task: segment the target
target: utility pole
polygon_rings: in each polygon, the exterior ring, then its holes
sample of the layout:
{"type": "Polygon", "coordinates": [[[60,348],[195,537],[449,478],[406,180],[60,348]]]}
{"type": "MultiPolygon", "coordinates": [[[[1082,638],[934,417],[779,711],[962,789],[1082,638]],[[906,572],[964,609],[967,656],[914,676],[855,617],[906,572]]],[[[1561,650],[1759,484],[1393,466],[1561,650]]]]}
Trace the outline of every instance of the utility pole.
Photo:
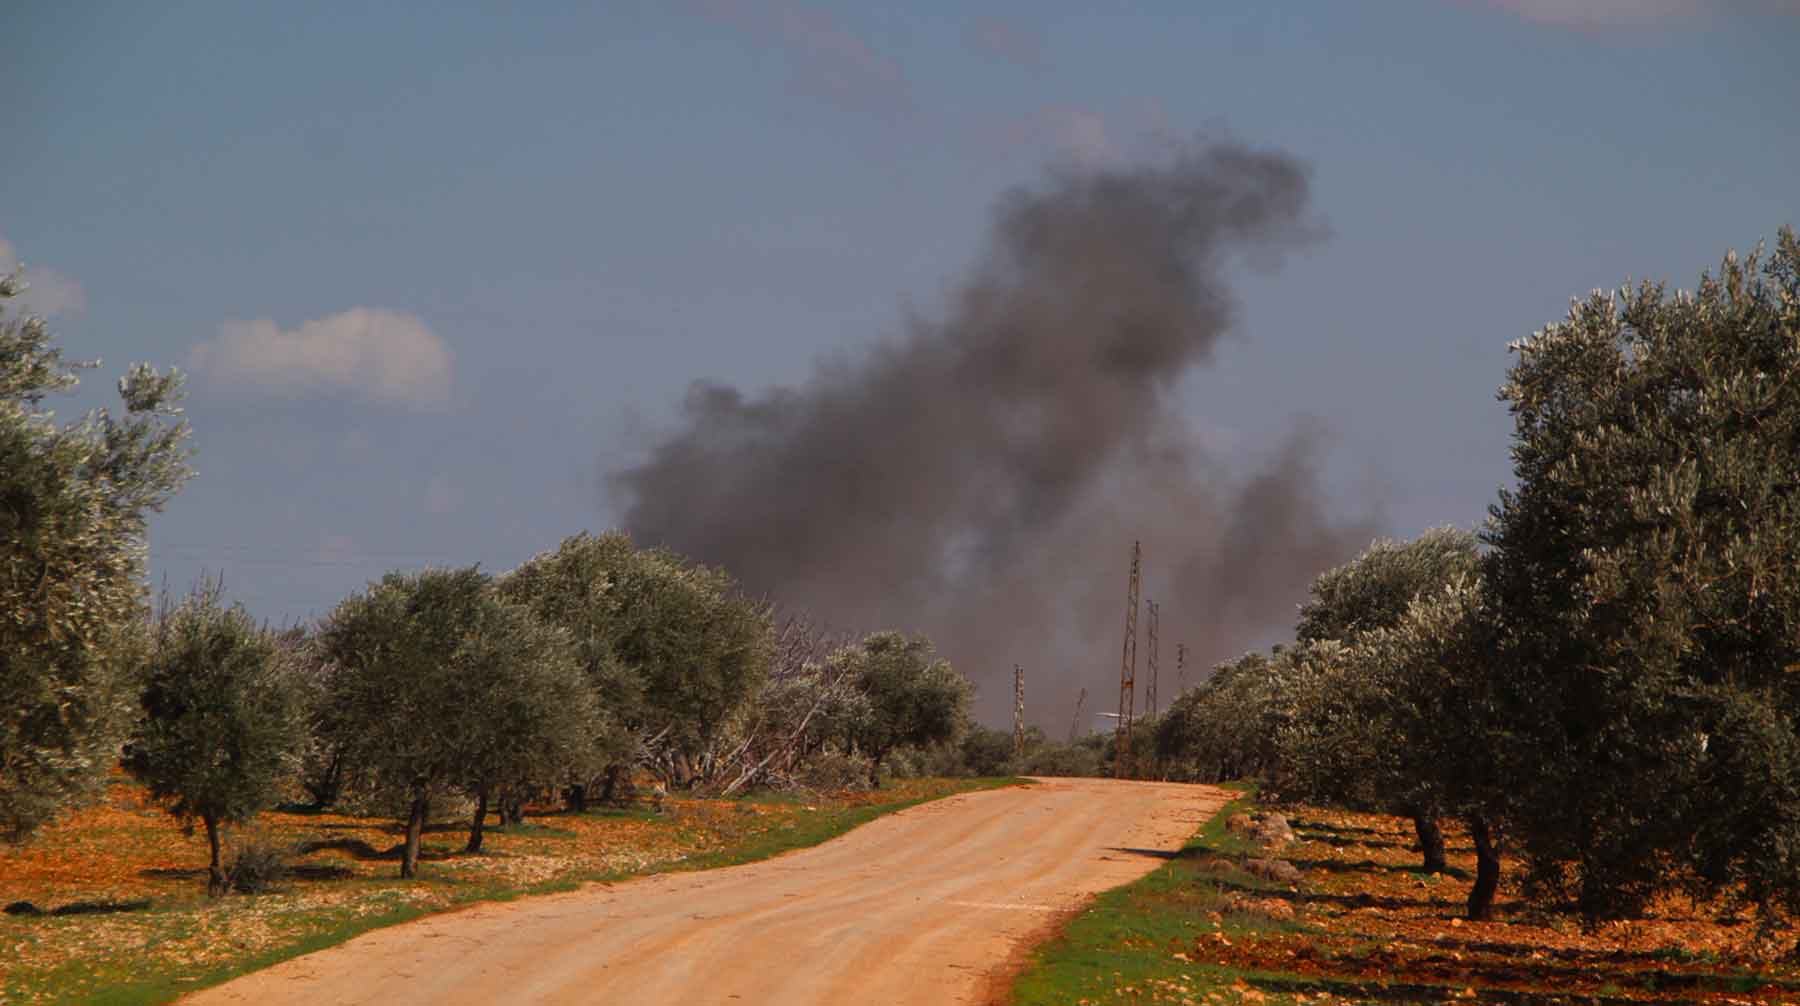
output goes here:
{"type": "Polygon", "coordinates": [[[1120,685],[1120,705],[1115,747],[1115,778],[1127,778],[1130,773],[1130,739],[1135,697],[1136,639],[1140,585],[1141,543],[1134,540],[1128,587],[1128,602],[1125,622],[1120,685]]]}
{"type": "Polygon", "coordinates": [[[1074,743],[1078,737],[1078,728],[1083,707],[1087,694],[1085,687],[1080,690],[1071,723],[1071,727],[1069,735],[1069,742],[1074,743]]]}
{"type": "Polygon", "coordinates": [[[1177,666],[1178,696],[1185,691],[1185,661],[1186,647],[1185,643],[1178,643],[1176,652],[1177,660],[1177,666]]]}
{"type": "Polygon", "coordinates": [[[1146,601],[1148,612],[1148,641],[1149,645],[1148,660],[1149,679],[1146,694],[1146,707],[1150,718],[1154,719],[1158,711],[1158,641],[1159,605],[1155,600],[1146,601]]]}
{"type": "Polygon", "coordinates": [[[1024,745],[1024,730],[1023,723],[1024,701],[1024,678],[1022,666],[1015,664],[1014,685],[1015,698],[1014,711],[1014,757],[1022,756],[1024,745]]]}

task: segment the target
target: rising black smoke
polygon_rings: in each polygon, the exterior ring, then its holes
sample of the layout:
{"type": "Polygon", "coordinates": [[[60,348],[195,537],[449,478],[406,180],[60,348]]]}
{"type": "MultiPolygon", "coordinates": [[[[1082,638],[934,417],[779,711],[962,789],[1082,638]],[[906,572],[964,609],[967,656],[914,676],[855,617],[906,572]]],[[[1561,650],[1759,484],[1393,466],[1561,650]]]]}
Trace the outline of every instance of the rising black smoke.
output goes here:
{"type": "Polygon", "coordinates": [[[641,464],[612,473],[609,484],[626,502],[624,525],[640,542],[660,544],[733,571],[746,585],[850,628],[897,627],[925,632],[982,687],[981,712],[996,721],[1009,706],[1012,664],[1027,665],[1034,721],[1065,724],[1078,686],[1113,701],[1130,541],[1146,543],[1146,593],[1163,604],[1163,703],[1173,694],[1174,642],[1188,642],[1192,671],[1232,654],[1274,626],[1290,625],[1309,578],[1368,541],[1366,522],[1338,522],[1327,512],[1315,474],[1316,437],[1301,429],[1263,472],[1233,480],[1203,448],[1169,401],[1177,383],[1191,368],[1207,363],[1233,315],[1223,271],[1234,255],[1278,253],[1309,237],[1305,167],[1285,155],[1223,143],[1188,148],[1152,165],[1055,175],[1042,187],[1011,192],[998,203],[988,247],[940,321],[911,320],[907,333],[856,358],[823,362],[805,385],[749,395],[728,385],[696,381],[684,402],[684,425],[641,464]]]}

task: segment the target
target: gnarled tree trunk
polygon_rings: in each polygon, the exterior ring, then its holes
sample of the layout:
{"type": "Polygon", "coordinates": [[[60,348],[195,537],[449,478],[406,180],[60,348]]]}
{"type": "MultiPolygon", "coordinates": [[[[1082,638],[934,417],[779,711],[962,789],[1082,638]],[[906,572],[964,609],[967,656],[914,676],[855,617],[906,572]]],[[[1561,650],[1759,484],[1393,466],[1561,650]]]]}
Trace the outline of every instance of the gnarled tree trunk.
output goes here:
{"type": "Polygon", "coordinates": [[[219,820],[216,815],[202,815],[209,847],[208,896],[218,897],[226,894],[228,884],[223,867],[219,820]]]}
{"type": "Polygon", "coordinates": [[[485,819],[488,813],[489,797],[489,787],[484,784],[479,787],[468,840],[464,852],[472,854],[480,852],[483,845],[485,819]]]}
{"type": "Polygon", "coordinates": [[[416,877],[422,833],[428,809],[427,797],[422,793],[416,793],[411,804],[403,849],[400,876],[406,880],[416,877]]]}
{"type": "Polygon", "coordinates": [[[1447,868],[1444,837],[1436,815],[1418,813],[1412,816],[1423,858],[1422,872],[1436,874],[1445,872],[1447,868]]]}
{"type": "Polygon", "coordinates": [[[1471,920],[1485,921],[1491,918],[1493,902],[1500,876],[1500,862],[1499,853],[1488,823],[1483,817],[1477,815],[1470,818],[1468,823],[1477,854],[1477,875],[1468,900],[1468,916],[1471,920]]]}

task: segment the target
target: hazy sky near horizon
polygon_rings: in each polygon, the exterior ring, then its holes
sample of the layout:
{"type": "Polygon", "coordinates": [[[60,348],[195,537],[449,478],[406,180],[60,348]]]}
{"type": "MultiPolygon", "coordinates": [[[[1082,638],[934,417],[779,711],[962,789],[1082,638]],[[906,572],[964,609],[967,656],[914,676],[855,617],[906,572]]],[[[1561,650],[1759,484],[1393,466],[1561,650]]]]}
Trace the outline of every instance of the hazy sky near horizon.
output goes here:
{"type": "Polygon", "coordinates": [[[785,0],[541,5],[25,3],[0,8],[6,128],[0,141],[0,268],[20,259],[69,356],[105,358],[65,411],[101,401],[128,361],[187,369],[199,475],[152,524],[152,576],[181,589],[203,570],[223,573],[228,593],[277,623],[315,616],[386,568],[474,562],[502,571],[578,529],[610,527],[620,513],[601,477],[640,458],[698,377],[753,389],[805,381],[822,354],[855,353],[902,331],[906,312],[936,316],[984,238],[995,198],[1057,166],[1122,164],[1196,135],[1227,136],[1304,159],[1327,238],[1278,265],[1250,262],[1235,271],[1239,321],[1212,362],[1181,385],[1181,407],[1220,456],[1253,466],[1301,422],[1326,429],[1326,484],[1346,516],[1374,511],[1394,534],[1478,521],[1508,473],[1508,416],[1495,398],[1512,341],[1563,315],[1570,296],[1640,277],[1691,287],[1702,269],[1800,219],[1800,5],[1787,0],[1453,0],[1139,4],[1101,15],[1089,3],[819,4],[785,0]]]}

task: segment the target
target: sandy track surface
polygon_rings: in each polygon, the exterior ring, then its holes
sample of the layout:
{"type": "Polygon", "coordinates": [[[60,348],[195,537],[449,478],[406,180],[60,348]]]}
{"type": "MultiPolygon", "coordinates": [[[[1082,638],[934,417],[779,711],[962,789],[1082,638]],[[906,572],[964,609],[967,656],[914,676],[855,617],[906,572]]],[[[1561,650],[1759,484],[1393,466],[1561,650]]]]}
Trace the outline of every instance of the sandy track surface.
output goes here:
{"type": "Polygon", "coordinates": [[[1148,873],[1228,799],[1212,787],[1083,779],[960,795],[883,817],[820,846],[741,867],[652,877],[508,903],[490,904],[377,931],[183,999],[192,1006],[231,1004],[395,1004],[600,1003],[658,1006],[854,1004],[920,1006],[979,1002],[1008,960],[1085,897],[1148,873]]]}

